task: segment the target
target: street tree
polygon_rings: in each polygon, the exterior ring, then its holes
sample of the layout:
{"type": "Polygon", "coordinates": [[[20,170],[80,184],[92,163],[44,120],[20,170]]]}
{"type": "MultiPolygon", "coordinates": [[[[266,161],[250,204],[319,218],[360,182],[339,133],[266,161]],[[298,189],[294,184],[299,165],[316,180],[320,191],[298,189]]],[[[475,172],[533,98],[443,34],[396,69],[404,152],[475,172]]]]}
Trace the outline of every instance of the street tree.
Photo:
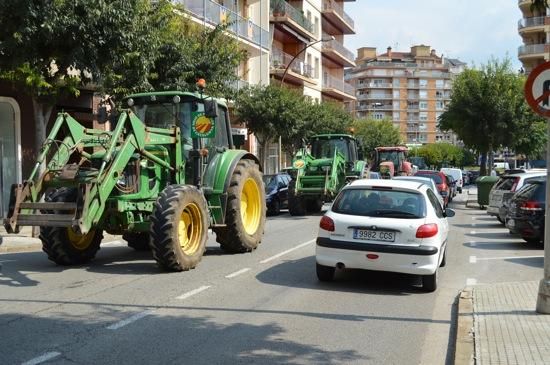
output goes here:
{"type": "Polygon", "coordinates": [[[301,98],[302,104],[300,108],[301,117],[297,121],[297,125],[290,134],[283,136],[282,141],[284,150],[292,155],[303,145],[303,141],[307,141],[312,136],[317,134],[342,133],[350,133],[350,127],[353,119],[350,113],[342,108],[342,105],[329,102],[324,102],[320,103],[312,102],[307,98],[301,98]]]}
{"type": "MultiPolygon", "coordinates": [[[[167,5],[166,1],[152,2],[145,0],[126,1],[122,0],[73,0],[69,1],[51,0],[38,1],[26,0],[4,0],[0,9],[0,19],[3,29],[0,33],[0,78],[11,82],[18,90],[22,90],[32,98],[36,125],[36,136],[35,143],[38,150],[46,136],[46,127],[55,104],[62,97],[79,95],[79,88],[90,83],[99,84],[106,79],[112,78],[113,69],[121,68],[132,69],[132,82],[141,87],[146,87],[147,81],[146,75],[149,68],[159,41],[158,25],[152,24],[151,19],[160,20],[159,15],[167,5]]],[[[130,77],[128,72],[124,77],[130,77]]]]}
{"type": "Polygon", "coordinates": [[[483,157],[481,169],[481,174],[486,174],[485,165],[487,154],[495,149],[505,146],[513,146],[513,142],[523,131],[517,129],[518,115],[518,106],[525,102],[523,92],[524,78],[511,70],[511,64],[509,60],[500,61],[493,59],[479,69],[467,69],[456,78],[453,84],[453,92],[447,109],[441,116],[439,120],[439,127],[443,130],[453,130],[467,147],[479,151],[483,157]]]}
{"type": "Polygon", "coordinates": [[[447,143],[430,143],[432,144],[427,144],[415,149],[411,154],[418,156],[423,157],[428,166],[433,166],[438,169],[445,166],[452,166],[459,167],[463,166],[464,150],[460,147],[447,143]]]}
{"type": "Polygon", "coordinates": [[[235,113],[238,120],[245,124],[251,134],[253,132],[260,146],[260,157],[262,164],[266,164],[267,150],[269,144],[277,141],[280,136],[282,140],[291,140],[294,135],[298,133],[298,129],[303,123],[303,109],[306,102],[305,97],[294,90],[276,85],[270,85],[268,86],[256,86],[248,88],[239,93],[235,102],[235,113]]]}
{"type": "Polygon", "coordinates": [[[352,125],[356,136],[361,142],[364,148],[366,155],[372,157],[376,147],[387,146],[395,146],[401,144],[402,140],[399,129],[393,125],[393,123],[389,120],[362,119],[354,121],[352,125]]]}

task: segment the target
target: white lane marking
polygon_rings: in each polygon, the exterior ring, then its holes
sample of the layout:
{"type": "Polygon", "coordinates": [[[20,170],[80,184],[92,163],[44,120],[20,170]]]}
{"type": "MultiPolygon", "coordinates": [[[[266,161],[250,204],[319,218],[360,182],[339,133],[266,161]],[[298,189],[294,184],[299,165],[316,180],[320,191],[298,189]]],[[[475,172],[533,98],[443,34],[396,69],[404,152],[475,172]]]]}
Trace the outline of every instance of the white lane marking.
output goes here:
{"type": "Polygon", "coordinates": [[[471,232],[470,230],[470,234],[473,235],[477,234],[477,232],[472,230],[471,232]]]}
{"type": "Polygon", "coordinates": [[[468,278],[466,281],[466,285],[468,286],[472,286],[477,284],[477,280],[474,278],[468,278]]]}
{"type": "Polygon", "coordinates": [[[15,262],[18,260],[0,260],[0,263],[15,262]]]}
{"type": "Polygon", "coordinates": [[[473,263],[472,264],[477,262],[477,260],[476,256],[470,256],[469,259],[469,263],[473,263]]]}
{"type": "Polygon", "coordinates": [[[49,352],[42,355],[40,356],[23,363],[21,364],[24,365],[36,365],[45,362],[54,358],[62,354],[59,352],[49,352]]]}
{"type": "Polygon", "coordinates": [[[129,324],[147,316],[152,314],[152,310],[148,310],[148,311],[141,312],[134,315],[124,320],[118,322],[107,327],[105,328],[112,330],[116,330],[129,324]]]}
{"type": "Polygon", "coordinates": [[[500,260],[517,259],[521,259],[538,258],[542,258],[545,256],[541,255],[537,255],[535,256],[517,256],[497,257],[481,257],[476,259],[481,260],[500,260]]]}
{"type": "Polygon", "coordinates": [[[305,242],[293,248],[287,250],[268,258],[261,261],[260,262],[261,264],[269,262],[274,260],[278,258],[291,252],[311,244],[315,242],[317,240],[310,240],[312,241],[305,242]]]}
{"type": "Polygon", "coordinates": [[[470,247],[476,247],[477,245],[478,244],[474,241],[470,241],[469,244],[470,247]]]}
{"type": "Polygon", "coordinates": [[[240,270],[239,270],[235,272],[225,276],[225,278],[233,278],[244,273],[248,272],[248,271],[252,269],[248,268],[245,268],[240,270]]]}
{"type": "Polygon", "coordinates": [[[182,300],[186,299],[201,292],[206,290],[210,288],[212,286],[202,286],[198,288],[185,293],[177,297],[175,299],[182,300]]]}

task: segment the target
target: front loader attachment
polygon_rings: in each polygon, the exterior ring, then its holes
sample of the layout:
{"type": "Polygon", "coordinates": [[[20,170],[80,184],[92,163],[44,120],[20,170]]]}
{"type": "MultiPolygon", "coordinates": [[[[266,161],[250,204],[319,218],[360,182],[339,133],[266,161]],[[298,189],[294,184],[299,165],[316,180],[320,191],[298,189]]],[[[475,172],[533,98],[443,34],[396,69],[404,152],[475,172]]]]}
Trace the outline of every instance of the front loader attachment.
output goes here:
{"type": "Polygon", "coordinates": [[[166,162],[147,150],[144,145],[167,144],[175,146],[176,153],[181,153],[179,138],[179,129],[175,127],[166,129],[148,128],[131,112],[123,112],[114,131],[110,132],[86,128],[66,113],[59,114],[49,136],[43,145],[37,162],[28,180],[12,187],[8,215],[4,222],[4,226],[9,233],[18,232],[20,226],[67,227],[80,234],[86,234],[103,219],[107,201],[133,155],[137,154],[174,172],[174,180],[180,180],[182,175],[166,162]],[[77,194],[70,194],[72,201],[50,201],[49,195],[60,188],[70,189],[77,194]]]}

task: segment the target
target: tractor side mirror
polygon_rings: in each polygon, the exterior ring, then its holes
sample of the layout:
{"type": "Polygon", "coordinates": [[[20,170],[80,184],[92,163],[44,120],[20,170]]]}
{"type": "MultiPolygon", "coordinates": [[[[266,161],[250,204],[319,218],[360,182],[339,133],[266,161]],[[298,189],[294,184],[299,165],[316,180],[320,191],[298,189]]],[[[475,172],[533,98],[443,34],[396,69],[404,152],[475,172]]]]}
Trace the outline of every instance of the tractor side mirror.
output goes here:
{"type": "Polygon", "coordinates": [[[214,118],[218,117],[218,105],[215,99],[211,98],[211,99],[204,99],[205,116],[209,118],[214,118]]]}

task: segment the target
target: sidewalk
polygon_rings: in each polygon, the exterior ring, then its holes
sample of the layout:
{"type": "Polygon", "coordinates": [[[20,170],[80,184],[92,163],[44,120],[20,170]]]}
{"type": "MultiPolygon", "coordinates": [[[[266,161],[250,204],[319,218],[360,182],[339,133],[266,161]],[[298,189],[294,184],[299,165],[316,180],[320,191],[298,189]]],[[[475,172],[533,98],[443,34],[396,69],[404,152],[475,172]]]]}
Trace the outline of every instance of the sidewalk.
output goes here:
{"type": "Polygon", "coordinates": [[[455,364],[550,364],[550,315],[539,314],[535,312],[538,289],[538,281],[502,283],[475,286],[467,288],[461,293],[459,302],[455,364]]]}

